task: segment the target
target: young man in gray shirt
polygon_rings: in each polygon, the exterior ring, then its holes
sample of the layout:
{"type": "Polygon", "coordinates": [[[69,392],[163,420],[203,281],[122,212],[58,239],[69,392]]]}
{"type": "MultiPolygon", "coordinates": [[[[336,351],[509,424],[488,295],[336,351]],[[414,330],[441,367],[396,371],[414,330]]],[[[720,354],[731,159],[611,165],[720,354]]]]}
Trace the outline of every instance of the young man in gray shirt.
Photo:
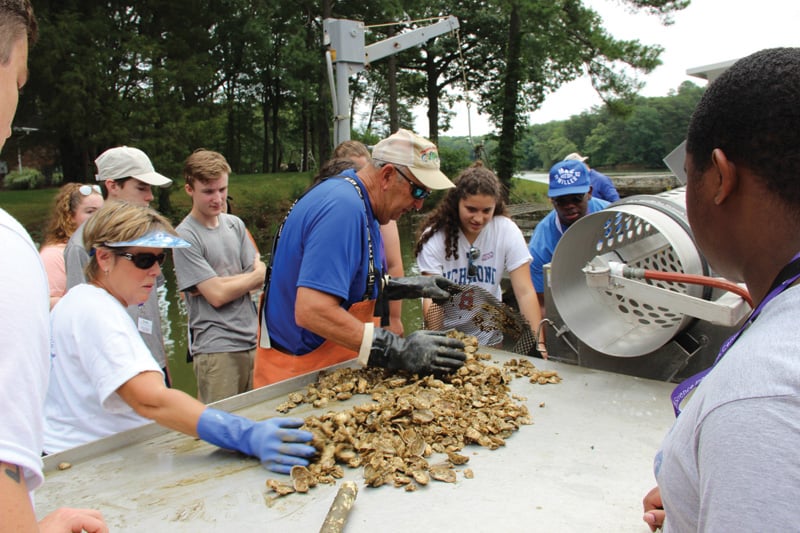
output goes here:
{"type": "Polygon", "coordinates": [[[176,229],[181,237],[191,243],[192,247],[174,251],[173,257],[179,291],[184,291],[189,320],[190,346],[200,399],[207,404],[251,389],[257,329],[257,312],[249,292],[262,287],[266,268],[241,219],[225,212],[230,166],[221,154],[200,148],[188,157],[184,166],[185,190],[192,199],[192,209],[176,229]]]}

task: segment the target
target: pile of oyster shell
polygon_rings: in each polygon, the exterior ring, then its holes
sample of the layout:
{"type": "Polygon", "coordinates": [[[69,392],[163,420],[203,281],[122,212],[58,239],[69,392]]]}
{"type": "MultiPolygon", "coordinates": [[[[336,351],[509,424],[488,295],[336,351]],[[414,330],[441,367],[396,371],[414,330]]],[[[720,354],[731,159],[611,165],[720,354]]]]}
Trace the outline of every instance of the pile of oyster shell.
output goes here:
{"type": "MultiPolygon", "coordinates": [[[[453,374],[441,379],[390,372],[379,368],[343,369],[321,374],[316,382],[306,387],[305,392],[294,392],[276,409],[284,414],[302,403],[321,408],[337,401],[350,399],[355,394],[369,395],[371,400],[350,408],[307,417],[304,428],[314,433],[313,445],[319,450],[319,457],[308,467],[295,466],[291,471],[292,484],[271,478],[266,486],[279,496],[295,492],[305,492],[319,483],[333,484],[344,475],[343,467],[362,468],[366,485],[376,487],[387,484],[413,491],[433,480],[456,482],[456,467],[468,463],[469,457],[460,453],[467,444],[476,444],[492,450],[505,445],[505,440],[522,426],[533,423],[523,398],[511,395],[508,384],[515,377],[528,377],[533,384],[557,383],[561,380],[556,371],[541,371],[526,359],[512,359],[501,367],[481,361],[491,359],[491,355],[477,353],[477,338],[454,332],[450,334],[464,340],[467,359],[463,367],[453,374]],[[428,461],[435,457],[441,458],[435,464],[428,461]]],[[[466,468],[461,471],[464,478],[473,478],[472,470],[466,468]]]]}

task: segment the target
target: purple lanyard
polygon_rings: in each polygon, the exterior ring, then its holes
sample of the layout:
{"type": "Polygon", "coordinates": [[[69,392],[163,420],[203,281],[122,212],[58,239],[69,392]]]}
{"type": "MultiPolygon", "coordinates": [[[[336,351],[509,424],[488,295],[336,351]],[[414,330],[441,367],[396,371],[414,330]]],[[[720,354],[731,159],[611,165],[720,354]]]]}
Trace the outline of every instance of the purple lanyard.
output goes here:
{"type": "Polygon", "coordinates": [[[780,272],[767,295],[752,312],[741,328],[724,342],[712,366],[688,378],[679,384],[673,391],[671,395],[671,399],[676,418],[681,412],[680,405],[690,392],[694,390],[721,359],[742,334],[756,319],[766,305],[800,278],[800,253],[797,253],[792,259],[780,272]]]}

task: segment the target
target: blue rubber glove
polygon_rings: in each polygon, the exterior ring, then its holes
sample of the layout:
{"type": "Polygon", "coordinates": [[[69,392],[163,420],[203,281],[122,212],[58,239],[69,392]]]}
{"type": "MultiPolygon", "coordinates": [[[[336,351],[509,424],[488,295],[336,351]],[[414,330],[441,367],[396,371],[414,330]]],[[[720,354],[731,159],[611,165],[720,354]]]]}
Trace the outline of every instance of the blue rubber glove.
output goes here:
{"type": "Polygon", "coordinates": [[[316,453],[315,447],[306,444],[314,438],[311,432],[297,429],[305,422],[299,418],[273,418],[260,422],[255,422],[249,419],[208,407],[200,416],[197,427],[198,436],[203,440],[220,447],[237,451],[259,458],[264,467],[278,473],[288,474],[294,465],[308,466],[308,459],[316,453]]]}

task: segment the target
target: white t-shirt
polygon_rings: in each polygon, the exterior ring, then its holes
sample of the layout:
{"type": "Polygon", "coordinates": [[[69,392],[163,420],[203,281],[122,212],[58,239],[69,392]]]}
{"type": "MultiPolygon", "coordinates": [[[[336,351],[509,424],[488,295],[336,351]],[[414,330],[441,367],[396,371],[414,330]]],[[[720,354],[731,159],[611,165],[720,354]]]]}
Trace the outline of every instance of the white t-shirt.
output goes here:
{"type": "Polygon", "coordinates": [[[45,427],[44,452],[53,453],[80,445],[118,432],[140,426],[151,421],[138,415],[115,391],[134,376],[146,371],[162,372],[138,332],[134,322],[120,302],[105,290],[89,284],[81,284],[74,287],[56,304],[51,314],[52,336],[52,368],[45,406],[45,427]]]}
{"type": "Polygon", "coordinates": [[[41,454],[43,429],[42,408],[48,383],[49,361],[49,292],[47,278],[37,250],[25,229],[5,211],[0,209],[0,406],[3,412],[0,427],[0,460],[20,466],[23,470],[28,490],[33,491],[43,483],[41,454]]]}
{"type": "MultiPolygon", "coordinates": [[[[494,216],[481,231],[471,246],[463,232],[459,230],[458,246],[459,258],[449,257],[445,259],[445,233],[440,230],[424,243],[417,259],[420,272],[427,274],[439,274],[460,285],[478,285],[500,300],[502,299],[501,281],[504,272],[510,272],[531,261],[531,256],[521,230],[512,220],[504,216],[494,216]],[[473,278],[468,277],[468,252],[472,246],[480,250],[480,256],[473,263],[477,268],[477,274],[473,278]]],[[[460,301],[471,296],[466,292],[457,296],[445,306],[444,329],[457,329],[465,333],[477,336],[480,343],[486,345],[495,345],[502,341],[502,333],[495,330],[489,332],[481,331],[470,320],[472,307],[471,303],[460,301]]]]}
{"type": "Polygon", "coordinates": [[[684,404],[684,409],[665,438],[655,461],[655,471],[666,513],[663,532],[798,531],[796,506],[800,480],[800,458],[798,454],[800,439],[800,330],[797,326],[797,318],[800,313],[800,287],[792,287],[765,306],[761,314],[739,338],[684,404]]]}

